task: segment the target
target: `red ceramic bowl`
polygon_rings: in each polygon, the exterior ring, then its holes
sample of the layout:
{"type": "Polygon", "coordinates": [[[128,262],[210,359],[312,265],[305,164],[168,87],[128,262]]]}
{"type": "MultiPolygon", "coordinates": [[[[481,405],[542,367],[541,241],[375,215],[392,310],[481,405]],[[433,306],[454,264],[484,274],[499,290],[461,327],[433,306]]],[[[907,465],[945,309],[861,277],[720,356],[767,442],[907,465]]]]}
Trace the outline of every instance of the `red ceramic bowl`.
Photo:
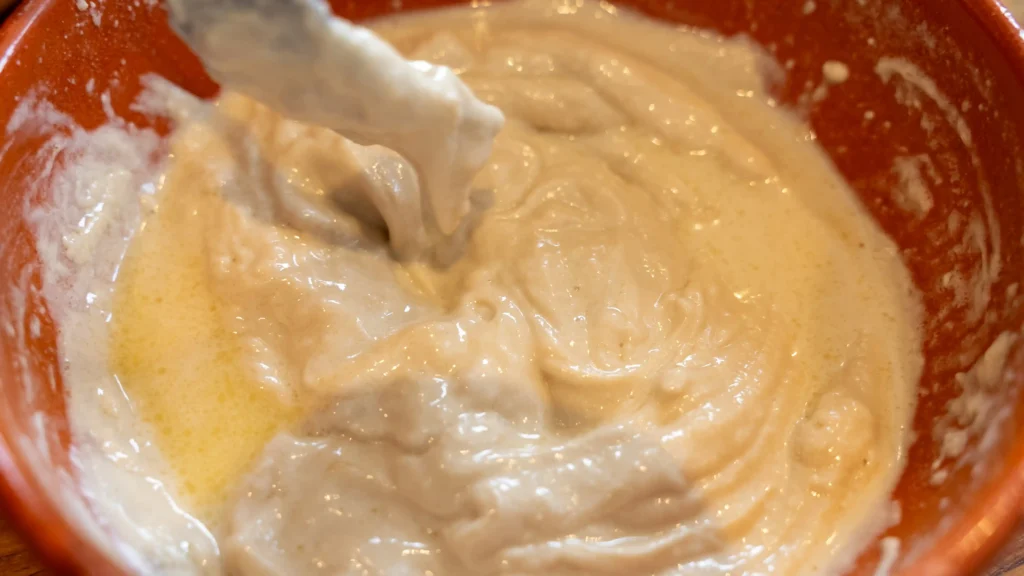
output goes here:
{"type": "MultiPolygon", "coordinates": [[[[990,0],[861,0],[857,2],[718,0],[638,0],[625,3],[661,19],[752,36],[790,69],[776,96],[806,113],[822,145],[877,220],[899,245],[927,306],[926,362],[909,465],[894,495],[902,507],[901,521],[885,534],[901,539],[898,573],[928,576],[972,573],[999,546],[1020,517],[1024,487],[1024,350],[1014,349],[1000,394],[1004,405],[1014,408],[977,474],[966,466],[937,487],[929,482],[938,445],[932,428],[958,390],[953,375],[971,364],[1000,331],[1020,329],[1024,313],[1017,283],[1024,279],[1024,153],[1024,49],[1017,26],[990,0]],[[946,232],[951,214],[983,213],[986,203],[1001,232],[984,240],[988,252],[999,251],[1002,269],[980,318],[957,301],[942,279],[951,270],[969,276],[981,268],[979,253],[956,249],[962,239],[946,232]],[[892,167],[894,157],[929,153],[944,184],[932,186],[935,205],[922,219],[900,208],[891,191],[899,184],[892,167]],[[821,83],[823,62],[837,58],[850,66],[851,77],[821,105],[802,97],[821,83]],[[885,79],[874,70],[880,58],[904,58],[935,82],[885,79]]],[[[55,569],[71,573],[120,574],[76,517],[88,513],[75,486],[53,326],[40,293],[40,265],[23,212],[30,182],[40,178],[38,167],[24,161],[36,152],[42,140],[27,133],[4,134],[0,147],[0,497],[15,522],[55,569]],[[41,330],[33,335],[28,314],[41,319],[41,330]],[[42,433],[44,445],[26,439],[42,433]]],[[[204,97],[217,91],[194,57],[168,29],[162,9],[137,0],[90,0],[102,16],[99,26],[71,0],[29,0],[10,17],[0,33],[0,126],[6,126],[19,100],[33,89],[44,90],[50,102],[89,129],[106,120],[97,95],[108,90],[114,110],[132,123],[150,123],[129,110],[142,74],[154,71],[204,97]],[[96,79],[94,94],[85,90],[88,78],[96,79]]],[[[335,1],[337,12],[356,20],[391,12],[396,3],[386,0],[335,1]]],[[[870,546],[853,573],[871,574],[879,560],[879,546],[870,546]]],[[[444,0],[405,1],[404,10],[452,3],[444,0]]]]}

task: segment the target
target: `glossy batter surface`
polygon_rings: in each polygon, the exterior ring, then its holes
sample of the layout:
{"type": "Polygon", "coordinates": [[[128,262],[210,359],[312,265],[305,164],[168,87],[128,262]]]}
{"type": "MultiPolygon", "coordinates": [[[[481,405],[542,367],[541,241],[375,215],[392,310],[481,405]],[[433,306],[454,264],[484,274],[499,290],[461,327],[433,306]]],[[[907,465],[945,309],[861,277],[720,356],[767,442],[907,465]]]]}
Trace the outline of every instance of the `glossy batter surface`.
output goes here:
{"type": "Polygon", "coordinates": [[[248,98],[227,92],[213,107],[178,95],[169,99],[178,125],[153,204],[131,245],[117,282],[109,362],[172,472],[166,480],[181,504],[211,527],[218,544],[193,545],[177,568],[238,574],[349,574],[522,575],[818,573],[841,569],[889,520],[889,494],[902,469],[921,358],[917,302],[895,248],[865,213],[804,126],[773,104],[762,87],[775,65],[746,42],[663,26],[594,2],[532,2],[400,17],[374,27],[405,56],[445,65],[507,118],[489,161],[470,186],[471,207],[447,244],[453,249],[450,266],[402,257],[376,195],[417,182],[415,168],[396,154],[355,146],[335,132],[287,120],[248,98]]]}

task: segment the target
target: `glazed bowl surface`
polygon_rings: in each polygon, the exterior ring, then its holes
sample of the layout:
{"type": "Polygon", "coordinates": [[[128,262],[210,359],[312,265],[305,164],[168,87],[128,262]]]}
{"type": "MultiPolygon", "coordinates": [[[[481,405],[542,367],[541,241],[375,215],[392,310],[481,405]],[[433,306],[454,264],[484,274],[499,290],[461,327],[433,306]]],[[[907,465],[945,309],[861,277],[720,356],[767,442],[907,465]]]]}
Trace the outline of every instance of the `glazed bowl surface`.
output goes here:
{"type": "MultiPolygon", "coordinates": [[[[781,0],[777,2],[634,0],[618,3],[670,22],[752,37],[776,58],[787,74],[773,89],[777,98],[808,119],[818,140],[872,214],[898,246],[925,303],[925,360],[908,468],[893,495],[900,507],[899,521],[880,537],[900,540],[893,573],[929,576],[972,573],[993,553],[1020,519],[1024,490],[1024,349],[1014,345],[996,393],[1002,409],[981,434],[971,435],[966,457],[943,482],[935,482],[933,466],[943,441],[935,426],[961,391],[955,375],[969,368],[1001,332],[1019,332],[1024,318],[1024,177],[1024,46],[1017,25],[991,0],[860,0],[856,2],[781,0]],[[929,158],[931,206],[924,212],[907,208],[894,160],[908,157],[929,158]],[[842,62],[850,69],[849,79],[818,98],[829,60],[842,62]],[[979,289],[966,297],[950,286],[954,276],[979,289]],[[981,222],[982,235],[950,224],[959,220],[981,222]],[[885,74],[897,64],[906,74],[885,74]]],[[[90,514],[75,481],[54,325],[41,292],[41,266],[27,212],[46,198],[33,192],[49,172],[33,158],[48,139],[37,133],[5,129],[0,146],[0,501],[43,557],[62,573],[121,574],[79,519],[90,514]]],[[[17,9],[0,31],[0,127],[10,127],[21,99],[40,94],[84,128],[93,129],[106,121],[105,102],[125,120],[147,128],[157,121],[130,110],[144,74],[156,73],[204,98],[218,91],[197,60],[167,27],[165,11],[155,0],[30,0],[17,9]]],[[[445,0],[340,0],[331,3],[339,14],[355,20],[452,4],[445,0]]],[[[852,573],[873,574],[882,556],[882,545],[871,545],[852,573]]]]}

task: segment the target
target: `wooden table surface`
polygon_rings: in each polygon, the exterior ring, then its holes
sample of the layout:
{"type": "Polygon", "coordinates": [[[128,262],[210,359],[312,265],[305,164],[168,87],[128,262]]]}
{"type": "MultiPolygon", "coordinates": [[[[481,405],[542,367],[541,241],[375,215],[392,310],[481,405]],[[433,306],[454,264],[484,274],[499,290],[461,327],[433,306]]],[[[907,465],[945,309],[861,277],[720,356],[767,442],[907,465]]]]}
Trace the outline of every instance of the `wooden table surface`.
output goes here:
{"type": "MultiPolygon", "coordinates": [[[[54,573],[43,567],[35,557],[33,553],[27,550],[21,540],[0,515],[0,576],[52,576],[54,573]]],[[[978,576],[1024,576],[1024,525],[1023,525],[989,569],[981,572],[978,576]]]]}
{"type": "Polygon", "coordinates": [[[0,576],[18,576],[49,575],[54,574],[43,567],[31,552],[26,549],[21,539],[8,525],[4,518],[0,515],[0,576]]]}

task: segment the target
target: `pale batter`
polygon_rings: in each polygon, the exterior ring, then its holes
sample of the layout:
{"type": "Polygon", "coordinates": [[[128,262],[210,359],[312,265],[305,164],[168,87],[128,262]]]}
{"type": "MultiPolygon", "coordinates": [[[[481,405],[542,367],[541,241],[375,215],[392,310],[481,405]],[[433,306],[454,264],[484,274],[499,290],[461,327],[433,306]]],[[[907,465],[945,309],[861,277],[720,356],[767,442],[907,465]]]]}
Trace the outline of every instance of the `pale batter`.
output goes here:
{"type": "Polygon", "coordinates": [[[460,200],[423,211],[424,235],[401,245],[379,194],[418,195],[416,165],[382,149],[360,149],[332,130],[295,123],[238,94],[225,93],[213,107],[165,89],[152,100],[168,103],[178,125],[151,209],[123,262],[113,312],[110,362],[170,469],[170,494],[213,529],[210,539],[173,528],[173,513],[138,547],[164,571],[251,574],[617,575],[650,574],[826,573],[840,571],[889,522],[889,495],[903,467],[921,359],[917,301],[895,247],[871,220],[801,124],[773,105],[762,87],[774,64],[746,42],[659,25],[594,2],[544,0],[426,14],[379,22],[374,29],[405,55],[454,69],[479,98],[503,110],[506,119],[489,160],[460,200]],[[443,244],[445,258],[415,258],[437,255],[406,247],[443,244]]]}

